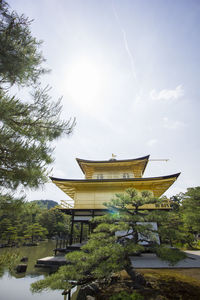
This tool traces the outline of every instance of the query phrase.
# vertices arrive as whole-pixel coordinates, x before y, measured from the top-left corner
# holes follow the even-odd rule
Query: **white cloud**
[[[147,143],[147,145],[151,147],[155,145],[158,141],[157,139],[150,139]]]
[[[182,86],[183,85],[178,85],[174,90],[166,89],[164,89],[159,92],[158,93],[155,89],[151,90],[150,95],[151,99],[156,100],[176,100],[180,98],[184,95],[184,90]]]
[[[171,129],[178,129],[183,127],[187,125],[186,124],[182,122],[177,120],[173,121],[168,119],[169,118],[165,117],[164,116],[163,121],[164,125],[163,123],[164,128]]]

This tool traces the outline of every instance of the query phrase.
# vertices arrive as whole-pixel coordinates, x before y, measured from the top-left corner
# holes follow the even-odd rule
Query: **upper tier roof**
[[[127,168],[132,169],[135,174],[135,177],[142,177],[143,174],[147,165],[150,155],[134,159],[119,160],[113,159],[101,161],[87,160],[76,158],[77,161],[81,169],[85,175],[86,179],[91,179],[94,172],[100,171],[104,170],[104,171],[108,170],[125,169]]]

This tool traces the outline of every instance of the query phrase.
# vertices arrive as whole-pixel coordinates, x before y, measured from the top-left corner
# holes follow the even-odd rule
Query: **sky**
[[[8,0],[9,5],[20,14],[24,14],[34,20],[31,26],[32,34],[38,39],[43,41],[41,49],[46,60],[45,66],[51,69],[51,73],[44,76],[41,80],[43,86],[49,84],[52,88],[50,93],[54,101],[62,96],[62,118],[67,120],[76,116],[77,124],[71,137],[65,136],[54,142],[54,162],[51,166],[50,174],[55,177],[73,179],[82,179],[83,175],[75,159],[76,157],[91,160],[109,160],[114,152],[118,159],[132,159],[150,154],[150,159],[170,159],[166,161],[149,161],[144,177],[161,176],[181,172],[179,178],[166,193],[168,197],[185,191],[189,187],[199,186],[199,169],[200,140],[199,136],[200,86],[200,0],[194,0],[69,0]],[[26,190],[27,200],[49,199],[58,201],[70,198],[50,182],[37,190]]]

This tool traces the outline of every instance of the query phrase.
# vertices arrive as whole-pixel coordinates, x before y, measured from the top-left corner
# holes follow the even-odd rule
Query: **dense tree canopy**
[[[197,187],[193,188],[188,188],[186,193],[182,194],[182,205],[183,219],[184,223],[188,230],[189,231],[194,234],[200,234],[200,187]]]
[[[162,241],[176,247],[187,248],[189,247],[190,249],[194,248],[199,247],[200,221],[200,187],[194,187],[192,188],[188,188],[185,193],[181,193],[175,196],[171,197],[171,205],[172,209],[168,212],[164,212],[161,217],[159,221],[161,234],[162,238]]]
[[[141,205],[148,204],[157,203],[159,200],[153,196],[149,191],[144,191],[140,193],[134,189],[129,189],[123,194],[117,194],[115,198],[105,205],[110,209],[110,214],[100,217],[95,218],[94,221],[97,225],[94,231],[91,235],[87,244],[82,247],[80,251],[73,251],[65,256],[69,264],[60,268],[58,272],[32,285],[33,291],[38,291],[49,288],[56,289],[60,288],[65,289],[71,287],[71,280],[75,280],[79,285],[89,281],[105,279],[109,281],[113,273],[125,269],[134,281],[137,283],[138,275],[131,266],[130,261],[130,256],[144,250],[144,246],[141,245],[142,242],[151,242],[151,251],[156,252],[162,259],[170,261],[173,264],[186,256],[174,249],[160,245],[156,234],[157,230],[149,223],[156,220],[158,213],[142,210]]]
[[[46,207],[48,209],[52,208],[56,206],[58,206],[58,202],[57,202],[53,200],[33,200],[30,202],[34,202],[36,203],[42,208]]]
[[[15,245],[18,246],[35,241],[46,238],[59,237],[65,237],[69,234],[70,230],[70,217],[61,212],[57,207],[49,209],[43,205],[44,206],[39,205],[34,201],[28,202],[24,202],[17,200],[9,199],[10,203],[6,202],[6,206],[1,200],[0,203],[0,245],[11,246]]]
[[[40,75],[48,71],[42,67],[42,62],[45,62],[41,52],[38,49],[42,42],[38,40],[31,35],[30,26],[31,22],[28,18],[23,15],[19,16],[16,12],[10,10],[8,4],[4,0],[0,0],[0,68],[0,81],[1,85],[6,84],[9,86],[14,84],[23,85],[32,84],[37,81]]]
[[[38,41],[31,35],[30,26],[31,21],[22,15],[20,16],[15,12],[10,11],[8,4],[4,1],[0,0],[0,181],[1,189],[0,193],[1,197],[5,196],[7,192],[12,191],[21,186],[36,187],[45,182],[48,174],[47,167],[53,160],[52,154],[54,149],[50,146],[51,142],[59,137],[63,134],[68,134],[72,131],[74,124],[74,120],[63,121],[60,119],[61,107],[60,99],[57,101],[52,101],[49,95],[49,87],[41,88],[39,83],[40,75],[48,71],[42,65],[44,59],[40,50],[41,41]],[[14,84],[20,88],[27,86],[31,86],[31,93],[30,98],[20,98],[12,94],[12,88]]]

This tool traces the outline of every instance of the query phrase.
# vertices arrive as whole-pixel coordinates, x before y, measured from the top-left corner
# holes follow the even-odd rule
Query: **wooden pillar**
[[[64,294],[64,300],[68,300],[66,299],[71,300],[71,289],[68,290],[63,292],[62,295]],[[67,296],[68,296],[68,297],[67,298]]]
[[[94,225],[95,224],[91,223],[91,228],[90,226],[91,232],[92,233],[93,233]],[[94,214],[94,208],[92,211],[92,220],[93,220],[95,215]]]
[[[80,243],[82,243],[83,229],[83,222],[81,222],[81,226],[80,239]]]
[[[73,241],[73,233],[74,229],[73,231],[74,227],[74,212],[72,212],[71,227],[70,238],[69,245],[72,245]]]
[[[68,296],[68,300],[72,299],[71,298],[71,290],[69,290]]]

